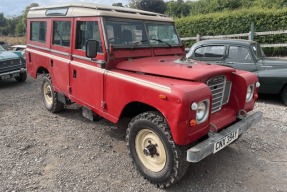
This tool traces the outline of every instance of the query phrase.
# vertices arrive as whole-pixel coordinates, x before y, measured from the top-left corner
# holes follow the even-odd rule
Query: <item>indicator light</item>
[[[161,95],[160,93],[159,98],[165,100],[167,99],[167,96],[162,94]]]
[[[197,124],[195,119],[191,119],[193,120],[190,120],[189,125],[192,127],[196,126],[196,124]]]

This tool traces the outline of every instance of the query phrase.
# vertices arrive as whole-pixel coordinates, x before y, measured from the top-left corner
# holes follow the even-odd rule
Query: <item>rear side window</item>
[[[70,47],[71,29],[71,22],[69,21],[54,21],[53,24],[53,39],[52,43],[55,45],[63,46],[66,47]]]
[[[249,50],[245,47],[239,46],[230,46],[229,49],[228,60],[236,62],[251,62],[252,60]]]
[[[206,46],[198,48],[195,51],[195,57],[202,58],[222,58],[224,56],[225,50],[225,46],[221,45],[217,45],[215,46]]]
[[[101,42],[100,37],[99,27],[98,26],[98,22],[94,21],[77,21],[76,34],[76,42],[75,47],[76,49],[85,50],[86,42],[87,40],[92,39]],[[98,52],[102,52],[101,43],[100,44],[98,51]]]
[[[42,42],[46,42],[46,35],[47,23],[44,21],[32,21],[31,24],[30,29],[31,33],[30,36],[30,40],[35,41]]]

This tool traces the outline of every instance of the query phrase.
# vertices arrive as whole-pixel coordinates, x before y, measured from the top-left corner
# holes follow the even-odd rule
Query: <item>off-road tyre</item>
[[[23,72],[18,74],[20,75],[15,77],[15,78],[17,82],[25,82],[27,78],[27,72]]]
[[[284,85],[286,86],[282,89],[281,94],[281,98],[284,104],[287,105],[287,85]]]
[[[164,117],[158,112],[145,112],[140,114],[132,119],[128,126],[126,139],[129,151],[134,164],[137,169],[144,177],[146,179],[160,188],[164,188],[167,187],[181,179],[185,174],[190,164],[186,160],[186,148],[178,146],[174,143],[168,124]],[[153,156],[149,156],[145,154],[143,149],[147,148],[149,144],[154,145],[158,154]],[[143,145],[138,145],[139,142]],[[161,162],[162,159],[164,163]]]
[[[59,112],[64,109],[64,104],[58,100],[57,94],[58,93],[54,91],[50,75],[46,74],[43,78],[41,89],[42,94],[43,98],[44,104],[47,110],[53,113],[55,113]]]

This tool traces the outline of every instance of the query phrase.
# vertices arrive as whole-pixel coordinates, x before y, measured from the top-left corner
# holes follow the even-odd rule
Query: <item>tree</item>
[[[7,19],[5,18],[3,13],[0,13],[0,26],[5,26],[6,25]]]
[[[3,13],[0,13],[0,35],[6,35],[6,33],[7,33],[5,28],[7,23],[7,19],[5,18]]]
[[[37,3],[32,3],[32,4],[26,7],[22,14],[21,19],[19,19],[19,21],[16,26],[16,35],[23,35],[27,32],[26,31],[27,15],[30,9],[30,8],[34,7],[38,7],[40,5]]]
[[[165,13],[170,16],[173,17],[178,17],[176,18],[184,17],[188,16],[190,13],[190,7],[188,3],[186,3],[182,0],[177,0],[177,2],[173,1],[167,2],[166,5],[166,11]]]
[[[112,6],[124,7],[122,3],[113,3]]]
[[[15,16],[7,18],[7,25],[6,27],[8,32],[7,35],[14,36],[15,36],[15,32],[16,26],[20,18],[20,16]]]
[[[165,2],[162,0],[130,0],[129,7],[138,9],[148,11],[160,13],[164,13],[166,9]]]
[[[23,16],[20,16],[19,19],[18,23],[16,25],[15,30],[15,34],[18,36],[22,36],[24,35],[26,31],[26,27],[24,21]]]
[[[193,1],[187,2],[189,4],[190,10],[190,14],[192,15],[199,14],[203,14],[215,12],[218,12],[226,10],[231,10],[238,9],[242,7],[242,2],[245,1],[250,3],[253,1],[247,0],[201,0],[197,1]]]
[[[287,0],[271,0],[273,1],[267,0],[256,0],[253,2],[253,6],[264,8],[274,8],[279,9],[287,6]]]

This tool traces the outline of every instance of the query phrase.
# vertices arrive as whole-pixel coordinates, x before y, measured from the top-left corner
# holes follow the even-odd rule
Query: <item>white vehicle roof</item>
[[[123,7],[111,6],[102,5],[89,3],[72,3],[66,4],[53,6],[41,7],[32,7],[28,13],[27,18],[36,18],[59,17],[77,17],[104,16],[117,17],[134,19],[147,20],[162,21],[173,22],[173,20],[165,15],[157,13],[140,10]]]
[[[20,48],[24,49],[27,48],[27,45],[14,45],[10,47],[15,48]]]

